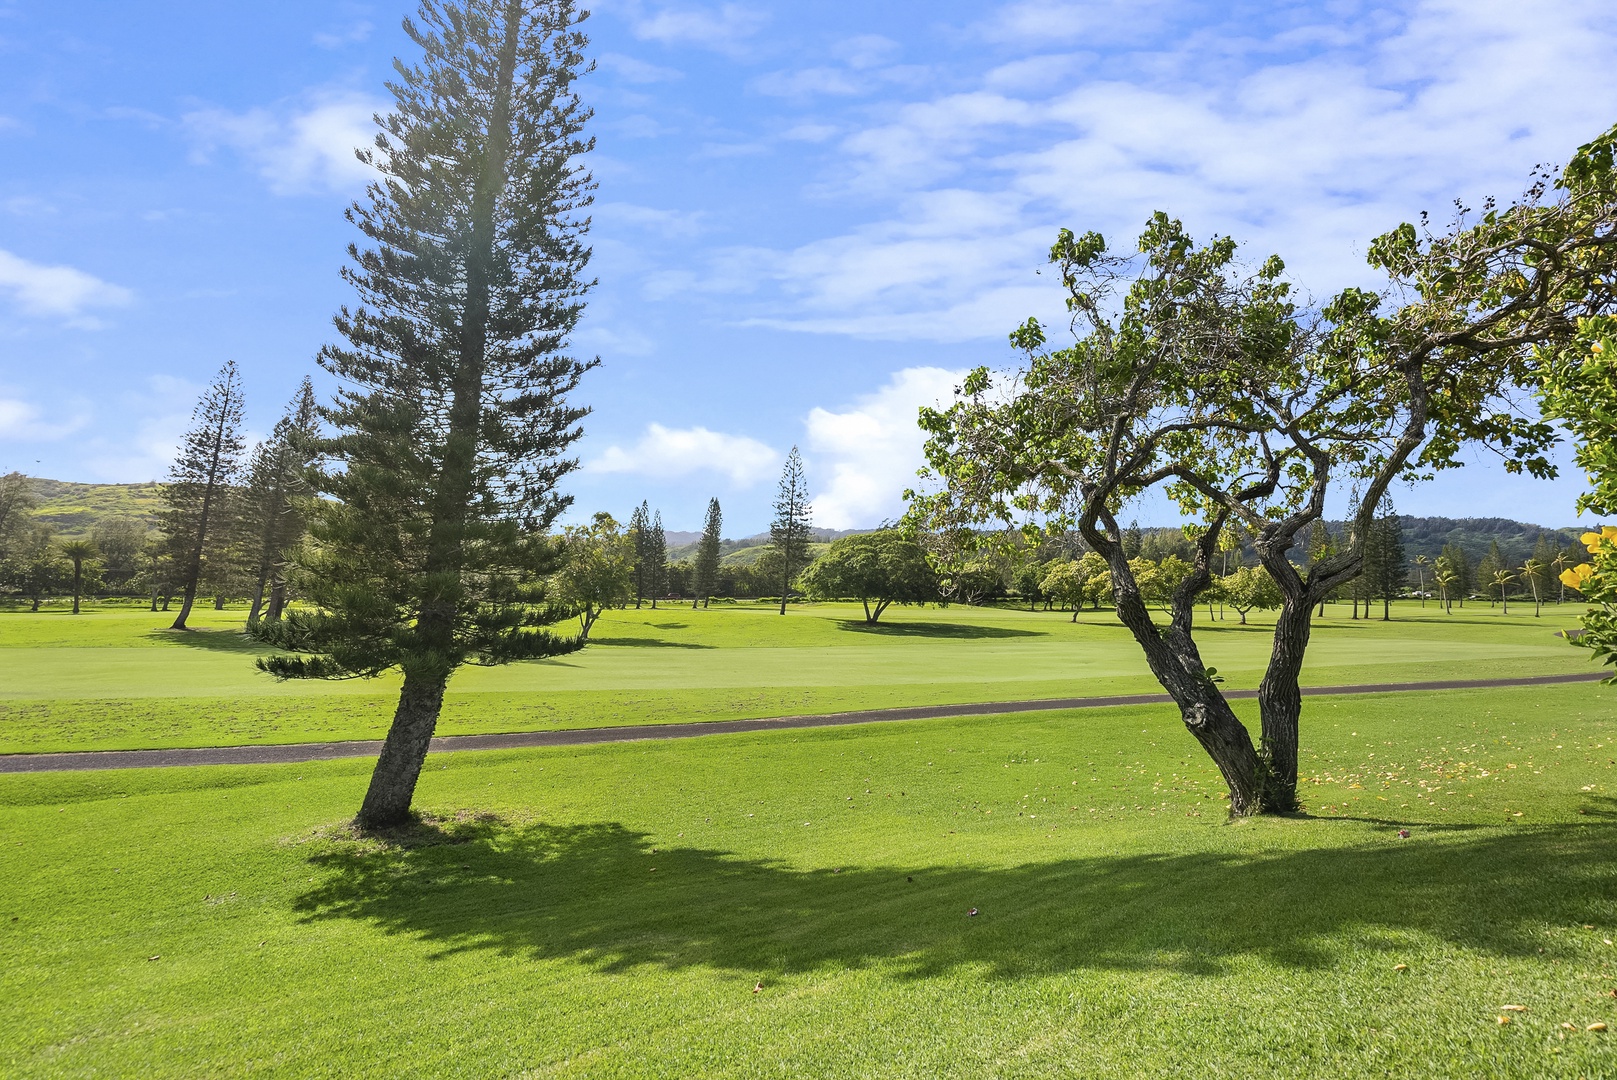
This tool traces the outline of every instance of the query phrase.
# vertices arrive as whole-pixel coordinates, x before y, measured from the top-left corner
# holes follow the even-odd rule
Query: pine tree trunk
[[[271,622],[277,622],[282,619],[286,605],[286,597],[287,587],[283,576],[276,574],[270,586],[269,598],[265,618]]]
[[[396,827],[408,823],[413,795],[441,709],[447,679],[442,677],[419,677],[406,673],[394,719],[385,741],[357,819],[359,825],[368,829]]]
[[[267,568],[261,568],[255,585],[255,589],[247,621],[248,626],[254,626],[259,620],[265,594],[268,572]]]
[[[415,629],[416,670],[407,662],[399,706],[357,821],[368,828],[407,822],[414,787],[428,750],[456,650],[454,635],[463,565],[466,524],[471,511],[485,375],[490,293],[489,271],[493,261],[497,197],[505,185],[510,138],[510,110],[523,0],[507,0],[483,165],[472,197],[471,234],[466,248],[464,298],[458,366],[454,376],[441,471],[435,495],[424,569],[427,581],[453,582],[424,598]]]

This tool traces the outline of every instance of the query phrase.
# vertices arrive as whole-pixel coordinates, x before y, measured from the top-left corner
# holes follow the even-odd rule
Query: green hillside
[[[63,538],[87,537],[98,521],[118,517],[130,517],[141,521],[149,528],[156,528],[161,508],[161,485],[157,483],[117,484],[92,484],[68,482],[32,477],[30,481],[39,503],[33,515],[51,523]]]

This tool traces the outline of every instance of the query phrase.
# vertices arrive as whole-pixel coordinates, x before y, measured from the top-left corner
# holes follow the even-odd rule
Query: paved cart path
[[[431,742],[431,752],[546,747],[685,738],[708,735],[851,725],[877,722],[1171,703],[1169,695],[1161,693],[877,709],[823,714],[671,724],[588,728],[436,737]],[[343,758],[376,756],[382,746],[380,739],[342,742],[0,755],[0,773],[13,773],[152,767],[296,763]],[[1309,687],[1302,689],[1303,696],[1312,696],[1534,686],[1586,682],[1604,678],[1602,671],[1548,676]],[[1257,690],[1228,690],[1224,696],[1233,699],[1255,699]]]

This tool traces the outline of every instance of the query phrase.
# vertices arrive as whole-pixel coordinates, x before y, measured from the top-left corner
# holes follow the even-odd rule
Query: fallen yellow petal
[[[1527,1006],[1516,1004],[1508,1004],[1500,1006],[1501,1011],[1524,1013],[1529,1010]]]
[[[1587,1025],[1585,1030],[1590,1031],[1597,1031],[1602,1032],[1607,1030],[1607,1025],[1603,1022],[1597,1022]]]

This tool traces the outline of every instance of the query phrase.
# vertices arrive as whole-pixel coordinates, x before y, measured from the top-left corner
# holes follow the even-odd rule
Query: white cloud
[[[316,94],[301,104],[252,109],[239,113],[218,109],[195,110],[182,118],[204,161],[216,147],[231,147],[256,167],[276,194],[288,195],[320,190],[350,190],[366,183],[375,173],[355,156],[356,148],[372,146],[376,130],[373,115],[387,111],[387,103],[355,93]]]
[[[65,318],[86,326],[96,325],[84,316],[89,309],[128,305],[134,295],[129,289],[109,283],[78,269],[63,265],[46,265],[29,261],[0,249],[0,294],[9,294],[14,305],[24,315]]]
[[[631,18],[631,26],[636,38],[673,45],[686,44],[707,48],[719,52],[734,55],[744,51],[746,40],[755,34],[767,20],[764,14],[738,4],[728,3],[716,8],[694,7],[663,7],[650,12],[641,12]]]
[[[19,399],[0,397],[0,440],[31,441],[50,441],[62,438],[86,426],[91,419],[82,404],[75,405],[73,415],[60,419],[48,419],[42,409],[31,403]]]
[[[674,478],[705,471],[726,475],[737,488],[753,484],[772,475],[782,458],[778,451],[752,438],[715,432],[701,426],[684,429],[671,429],[655,422],[648,425],[642,437],[630,447],[610,446],[597,458],[586,464],[586,470],[603,473],[629,473],[662,478]]]
[[[1323,297],[1348,284],[1378,284],[1362,257],[1370,238],[1428,209],[1443,218],[1452,199],[1516,196],[1534,162],[1559,160],[1612,122],[1608,58],[1617,52],[1617,28],[1601,0],[1564,0],[1553,18],[1523,18],[1520,6],[1503,0],[1428,0],[1398,9],[1346,8],[1324,15],[1300,9],[1271,13],[1279,28],[1217,22],[1225,16],[1168,4],[1108,3],[1016,3],[994,16],[1000,36],[1137,43],[1095,54],[1038,57],[982,71],[979,88],[841,113],[842,123],[873,116],[836,143],[833,179],[810,185],[810,197],[880,205],[871,220],[784,250],[739,248],[709,252],[706,268],[676,267],[648,279],[648,295],[729,293],[754,297],[738,318],[743,324],[880,338],[944,341],[998,338],[1029,315],[1060,318],[1059,289],[1037,276],[1057,227],[1100,230],[1122,251],[1152,211],[1160,208],[1182,218],[1195,236],[1231,233],[1253,260],[1278,251],[1306,290]]]
[[[815,407],[806,418],[813,477],[827,477],[812,501],[815,525],[835,529],[869,527],[903,512],[902,492],[914,484],[916,472],[923,463],[923,435],[918,426],[918,408],[948,403],[965,372],[931,367],[910,367],[897,372],[877,391],[861,396],[841,412]]]

